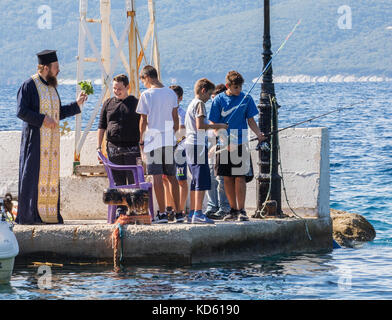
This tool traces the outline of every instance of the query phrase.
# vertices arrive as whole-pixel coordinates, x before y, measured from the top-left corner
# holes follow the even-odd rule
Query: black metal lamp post
[[[278,168],[279,164],[278,160],[277,135],[272,135],[272,141],[269,139],[264,143],[264,147],[259,149],[259,159],[258,164],[259,170],[259,174],[257,178],[257,186],[256,191],[257,195],[257,208],[254,217],[271,216],[280,216],[282,212],[281,209],[281,178],[278,173]],[[259,107],[259,127],[262,132],[267,133],[278,129],[277,111],[274,111],[270,101],[275,101],[275,93],[273,79],[272,64],[267,71],[263,74]],[[264,29],[263,52],[264,69],[272,57],[270,31],[270,0],[264,0]],[[268,202],[273,204],[274,208],[266,205],[266,200],[273,200]],[[272,103],[278,107],[277,103]]]

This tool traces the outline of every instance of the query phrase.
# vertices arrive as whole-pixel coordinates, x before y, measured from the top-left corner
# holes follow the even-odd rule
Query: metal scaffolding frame
[[[160,76],[160,62],[155,15],[155,0],[147,0],[150,22],[142,42],[136,19],[136,13],[135,0],[125,0],[126,22],[122,33],[120,39],[118,39],[110,23],[111,9],[111,0],[100,0],[100,19],[95,19],[87,18],[88,4],[88,0],[80,0],[79,7],[80,16],[79,23],[78,53],[77,60],[77,84],[84,80],[85,63],[91,62],[98,63],[101,71],[102,87],[102,92],[96,105],[90,116],[88,123],[82,134],[81,122],[82,114],[76,115],[75,137],[74,166],[80,164],[80,153],[87,136],[98,113],[104,101],[112,95],[112,82],[113,74],[120,59],[128,75],[130,83],[130,94],[140,97],[138,74],[142,63],[153,65],[158,71],[159,78]],[[94,42],[93,36],[88,27],[88,23],[99,23],[101,26],[101,49],[100,51]],[[94,57],[86,57],[86,46],[87,42],[92,50]],[[128,37],[128,58],[124,53],[123,48]],[[113,59],[111,59],[111,39],[116,51]],[[147,62],[146,51],[149,45],[151,49],[150,61]],[[78,95],[81,89],[78,84],[76,87],[76,95]]]

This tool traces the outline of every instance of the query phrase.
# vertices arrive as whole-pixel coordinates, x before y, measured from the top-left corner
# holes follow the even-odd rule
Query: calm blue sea
[[[336,249],[329,253],[277,256],[239,263],[211,264],[175,268],[163,267],[127,267],[122,273],[115,273],[110,266],[66,266],[62,268],[52,267],[52,280],[48,289],[42,289],[38,284],[37,268],[24,265],[16,265],[10,286],[0,286],[0,299],[283,299],[392,299],[392,127],[391,82],[365,83],[284,83],[275,85],[278,101],[281,106],[279,113],[279,124],[281,128],[289,125],[358,101],[365,101],[351,109],[335,113],[302,126],[328,127],[330,135],[331,208],[339,209],[364,215],[373,225],[377,233],[375,240],[357,247]],[[20,130],[21,122],[15,116],[17,87],[13,86],[0,86],[0,130]],[[86,124],[98,98],[99,88],[95,85],[96,93],[87,104],[84,110],[83,120]],[[74,86],[60,86],[59,91],[64,104],[74,98]],[[185,89],[184,107],[192,98],[192,85],[182,85]],[[257,103],[260,92],[258,84],[252,94]],[[69,123],[72,129],[74,124],[72,119]],[[96,119],[93,129],[98,125]]]

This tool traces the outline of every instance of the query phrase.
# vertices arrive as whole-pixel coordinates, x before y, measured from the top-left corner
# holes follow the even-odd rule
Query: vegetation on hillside
[[[271,0],[271,17],[272,51],[276,50],[298,20],[302,18],[302,23],[273,64],[274,74],[279,75],[307,74],[312,75],[329,75],[340,74],[392,76],[392,67],[390,55],[392,51],[392,30],[386,28],[391,25],[392,4],[390,0],[371,1],[367,0],[317,0]],[[207,75],[215,81],[223,80],[224,74],[231,69],[237,69],[247,77],[256,77],[262,69],[262,46],[263,18],[262,1],[243,0],[239,1],[196,0],[181,1],[167,0],[158,0],[156,4],[157,24],[163,76],[167,78],[190,79]],[[0,19],[2,26],[0,30],[0,77],[2,81],[22,80],[35,71],[36,63],[35,53],[47,48],[57,48],[61,64],[61,78],[75,79],[78,36],[78,1],[33,1],[29,2],[2,0],[0,4]],[[123,8],[125,1],[112,1],[112,19],[113,27],[119,39],[124,26],[125,16]],[[37,11],[40,5],[49,5],[52,11],[52,29],[40,29],[37,24],[40,15]],[[344,5],[350,7],[352,16],[352,29],[339,29],[338,22],[342,15],[337,9]],[[137,17],[140,28],[145,31],[147,24],[147,1],[137,0]],[[96,18],[99,12],[99,1],[89,0],[89,17]],[[99,78],[100,71],[97,65],[89,64],[86,73],[86,77]],[[99,45],[99,26],[89,24],[90,29]],[[90,48],[87,55],[93,56]],[[123,71],[120,66],[115,72]],[[113,47],[112,56],[116,52]]]

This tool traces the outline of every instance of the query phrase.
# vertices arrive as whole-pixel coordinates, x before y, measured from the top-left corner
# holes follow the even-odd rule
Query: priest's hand
[[[78,96],[76,101],[79,107],[81,107],[84,103],[85,102],[87,101],[88,95],[83,91],[81,91]]]
[[[47,115],[46,114],[43,122],[43,125],[48,128],[52,129],[56,128],[58,124],[57,123],[53,118]]]

